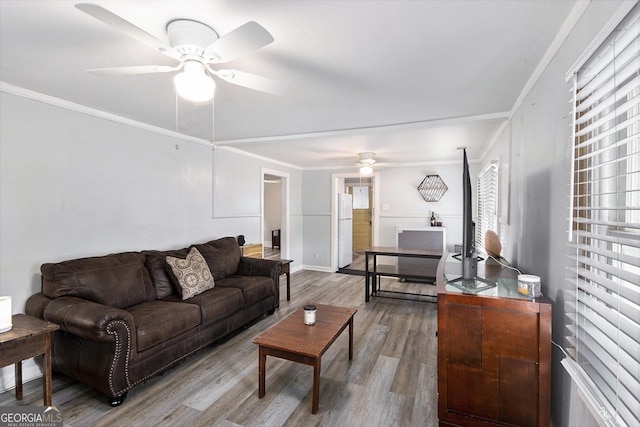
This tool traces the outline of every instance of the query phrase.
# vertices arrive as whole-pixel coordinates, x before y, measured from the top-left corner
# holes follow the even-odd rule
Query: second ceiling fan
[[[136,40],[178,61],[177,66],[149,65],[92,69],[87,71],[97,74],[106,75],[129,75],[136,74],[181,72],[175,76],[174,80],[178,94],[185,98],[195,102],[206,102],[212,98],[215,86],[211,76],[215,76],[227,82],[259,91],[274,94],[281,94],[285,88],[281,82],[243,71],[227,69],[214,69],[211,65],[227,62],[266,46],[274,41],[272,35],[258,23],[251,21],[220,37],[212,28],[200,22],[187,19],[176,19],[167,24],[168,45],[117,15],[102,7],[94,4],[82,3],[76,4],[76,8]]]

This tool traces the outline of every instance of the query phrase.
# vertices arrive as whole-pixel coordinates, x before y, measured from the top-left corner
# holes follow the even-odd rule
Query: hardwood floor
[[[281,251],[278,249],[274,249],[270,247],[265,246],[263,250],[263,258],[268,259],[280,259],[281,257]]]
[[[292,300],[283,299],[279,310],[229,338],[198,353],[166,372],[131,390],[124,404],[116,408],[107,406],[104,396],[87,386],[58,374],[53,375],[53,404],[63,410],[65,426],[256,426],[437,426],[437,313],[436,304],[374,297],[369,303],[364,304],[364,278],[359,276],[309,271],[300,271],[292,274]],[[317,414],[311,414],[313,372],[312,367],[271,357],[267,357],[265,398],[258,399],[258,348],[251,340],[295,309],[309,302],[355,307],[354,360],[348,361],[348,332],[344,332],[322,357],[319,409]],[[16,401],[12,390],[0,394],[0,406],[42,405],[42,387],[39,379],[25,383],[23,401]],[[385,290],[398,286],[419,293],[435,293],[432,285],[399,284],[396,279],[382,279]],[[281,287],[286,286],[283,277]]]

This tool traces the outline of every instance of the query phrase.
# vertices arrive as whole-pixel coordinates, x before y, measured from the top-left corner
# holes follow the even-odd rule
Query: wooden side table
[[[241,246],[242,256],[247,257],[258,258],[262,258],[263,256],[263,245],[261,244],[246,244],[243,246]]]
[[[287,301],[290,301],[290,264],[291,264],[293,260],[282,259],[278,260],[281,264],[282,268],[281,269],[281,274],[286,274],[287,286]]]
[[[12,316],[13,329],[0,334],[0,367],[15,364],[16,399],[21,400],[23,396],[22,379],[22,361],[40,355],[44,355],[43,390],[44,406],[52,406],[52,400],[51,333],[59,329],[58,325],[24,314],[17,314]]]

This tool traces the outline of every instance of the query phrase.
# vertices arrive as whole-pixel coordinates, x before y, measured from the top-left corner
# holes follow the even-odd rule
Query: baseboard
[[[306,265],[302,265],[301,269],[306,270],[316,271],[323,272],[334,273],[335,271],[330,267],[324,266]]]

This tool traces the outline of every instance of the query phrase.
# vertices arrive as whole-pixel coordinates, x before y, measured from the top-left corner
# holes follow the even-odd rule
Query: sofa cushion
[[[200,310],[197,305],[178,302],[171,302],[155,300],[142,303],[128,308],[127,311],[132,315],[136,329],[137,347],[138,352],[142,351],[153,346],[161,343],[173,337],[181,334],[201,324]]]
[[[242,291],[236,288],[230,287],[223,288],[216,286],[215,288],[208,290],[183,302],[196,305],[200,307],[201,315],[201,323],[204,324],[213,321],[226,318],[241,310],[244,305],[244,297]],[[180,301],[178,294],[165,297],[164,301]]]
[[[209,267],[211,272],[216,280],[224,278],[231,275],[236,274],[241,256],[241,252],[240,247],[234,237],[225,237],[208,242],[203,244],[193,245],[193,247],[197,248],[205,259]]]
[[[233,287],[241,290],[243,294],[245,304],[249,304],[260,300],[266,297],[274,294],[274,282],[270,277],[260,276],[231,276],[216,282],[218,287]]]
[[[70,260],[57,263],[46,263],[41,266],[42,280],[42,291],[47,297],[54,298],[65,296],[75,296],[108,306],[119,308],[124,308],[147,301],[156,299],[155,293],[148,273],[144,265],[144,254],[133,252],[115,254]]]
[[[166,261],[174,275],[177,281],[178,291],[183,300],[190,298],[214,287],[215,285],[214,279],[205,260],[196,248],[191,249],[185,259],[167,256]]]
[[[166,257],[170,256],[178,258],[186,258],[188,251],[187,247],[182,249],[162,251],[154,250],[150,250],[141,252],[145,255],[145,265],[150,275],[153,287],[155,288],[156,296],[159,300],[169,295],[176,294],[177,292],[172,280],[167,271]]]

